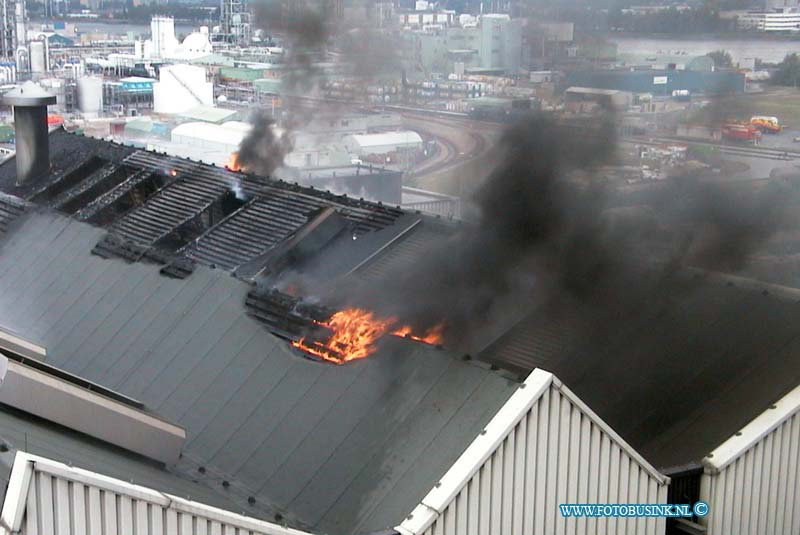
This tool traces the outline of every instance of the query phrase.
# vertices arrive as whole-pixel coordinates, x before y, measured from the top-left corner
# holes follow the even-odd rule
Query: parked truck
[[[781,132],[782,128],[777,117],[769,116],[753,116],[750,120],[750,124],[756,127],[763,133],[774,133],[776,134]]]
[[[722,138],[728,140],[739,142],[757,144],[761,138],[762,134],[760,130],[751,124],[728,123],[724,125],[721,130]]]

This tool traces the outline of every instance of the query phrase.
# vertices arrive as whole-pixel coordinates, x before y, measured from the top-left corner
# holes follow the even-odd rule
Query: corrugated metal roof
[[[181,117],[193,121],[201,121],[209,123],[221,123],[237,115],[238,111],[210,106],[200,105],[180,114]]]
[[[242,140],[246,137],[246,133],[238,129],[227,128],[223,125],[214,124],[210,122],[205,122],[194,121],[180,124],[172,130],[171,137],[173,141],[178,141],[185,142],[190,139],[210,143],[239,146]]]
[[[405,340],[387,339],[376,356],[341,367],[304,359],[247,315],[243,306],[249,286],[221,271],[200,268],[184,281],[162,277],[154,266],[98,258],[88,254],[104,231],[54,215],[32,213],[5,239],[0,252],[0,324],[46,347],[50,363],[143,401],[149,408],[187,428],[188,438],[180,468],[190,472],[203,465],[208,479],[232,481],[299,527],[307,526],[330,534],[368,532],[396,525],[451,464],[510,395],[516,385],[485,367],[452,358],[444,352]]]
[[[421,218],[419,222],[404,233],[394,238],[389,247],[377,252],[374,256],[366,260],[355,272],[356,276],[369,280],[381,280],[411,268],[418,262],[424,258],[425,253],[438,246],[449,236],[453,234],[454,226],[437,222],[431,218]]]

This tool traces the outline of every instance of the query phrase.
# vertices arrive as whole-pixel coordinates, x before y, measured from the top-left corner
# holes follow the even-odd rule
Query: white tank
[[[79,79],[77,84],[78,96],[78,107],[80,111],[86,114],[97,114],[102,110],[103,100],[103,79],[99,77],[84,77]]]
[[[47,66],[45,45],[43,41],[31,41],[30,46],[30,65],[32,73],[43,73],[47,71]]]

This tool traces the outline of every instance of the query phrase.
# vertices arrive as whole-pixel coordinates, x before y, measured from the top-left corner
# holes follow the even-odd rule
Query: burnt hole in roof
[[[98,226],[106,226],[111,224],[128,212],[144,204],[171,180],[163,173],[141,171],[90,205],[76,215],[80,218]]]
[[[226,191],[207,207],[190,219],[177,227],[171,232],[156,242],[156,246],[169,250],[176,251],[186,246],[201,236],[247,204],[247,198],[232,191]]]
[[[51,183],[45,188],[35,194],[31,197],[32,201],[45,203],[54,199],[59,195],[74,187],[109,163],[109,161],[96,156],[92,156],[70,171],[65,174],[59,179]]]
[[[69,196],[58,203],[57,208],[61,211],[69,214],[73,214],[126,181],[139,171],[134,168],[126,165],[122,165],[101,175],[98,180],[93,180],[90,184]]]

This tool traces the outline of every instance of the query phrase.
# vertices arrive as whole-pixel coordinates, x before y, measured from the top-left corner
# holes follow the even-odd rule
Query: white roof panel
[[[418,133],[411,131],[398,131],[396,132],[391,132],[372,134],[356,135],[352,135],[351,138],[362,147],[370,147],[392,145],[399,145],[418,144],[423,142],[422,138]]]

